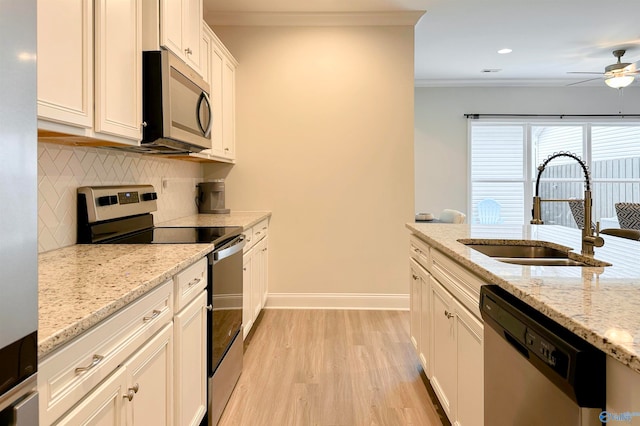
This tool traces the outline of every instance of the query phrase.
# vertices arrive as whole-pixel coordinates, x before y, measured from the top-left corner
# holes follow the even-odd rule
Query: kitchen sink
[[[477,251],[505,263],[535,266],[610,266],[610,264],[591,258],[571,253],[569,248],[563,249],[542,245],[546,242],[534,241],[520,241],[512,243],[502,240],[494,243],[489,240],[483,240],[480,242],[473,242],[473,240],[460,240],[460,242]]]

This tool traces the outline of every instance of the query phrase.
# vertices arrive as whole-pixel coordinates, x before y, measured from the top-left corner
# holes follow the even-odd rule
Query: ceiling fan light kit
[[[634,80],[634,76],[613,76],[605,79],[605,83],[610,87],[618,89],[626,87],[630,85]]]

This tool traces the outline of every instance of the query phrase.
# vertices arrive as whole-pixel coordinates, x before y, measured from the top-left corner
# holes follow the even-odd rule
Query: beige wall
[[[237,166],[204,166],[204,178],[227,176],[227,206],[234,210],[269,210],[273,212],[270,234],[269,293],[343,293],[408,294],[407,258],[408,232],[403,224],[413,219],[414,192],[413,171],[413,27],[360,27],[215,27],[215,32],[240,63],[237,73],[237,121],[236,132]]]

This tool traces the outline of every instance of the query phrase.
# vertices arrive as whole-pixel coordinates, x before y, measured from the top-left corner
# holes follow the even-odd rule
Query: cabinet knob
[[[186,48],[185,51],[185,53],[189,55],[192,54],[192,50],[190,48]]]
[[[418,279],[418,276],[414,274],[412,274],[413,279],[416,280]]]
[[[134,390],[130,388],[124,396],[123,394],[123,398],[128,399],[128,401],[132,401],[132,398],[133,400],[135,394]]]
[[[224,150],[228,152],[229,150],[229,148],[225,148]]]
[[[213,310],[213,306],[210,304],[211,305],[207,305],[206,308],[208,311],[212,311]]]
[[[448,319],[449,319],[453,317],[454,315],[450,312],[446,310],[445,309],[444,314]]]
[[[132,390],[133,390],[135,394],[136,393],[139,391],[139,383],[135,383],[132,388],[129,389]]]
[[[142,129],[143,128],[146,128],[148,125],[149,124],[145,121],[144,120],[141,124]]]

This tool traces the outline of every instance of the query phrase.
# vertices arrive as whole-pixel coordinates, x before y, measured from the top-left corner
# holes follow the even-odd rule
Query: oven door
[[[211,266],[208,297],[212,309],[209,314],[211,350],[210,363],[210,375],[214,373],[235,337],[240,333],[242,322],[243,288],[242,258],[245,241],[242,234],[221,245],[212,254],[209,261]]]

